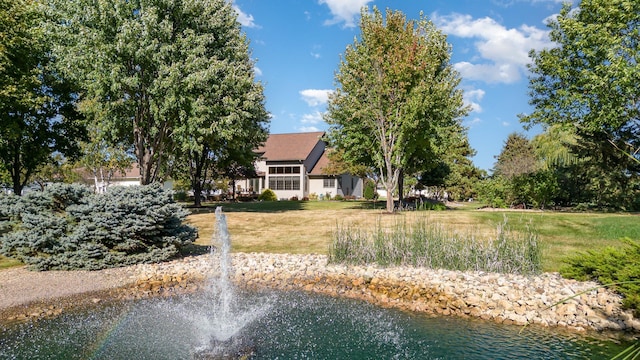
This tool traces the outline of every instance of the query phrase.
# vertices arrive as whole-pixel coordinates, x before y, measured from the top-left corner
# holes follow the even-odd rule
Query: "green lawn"
[[[523,211],[492,211],[476,210],[474,206],[469,204],[445,211],[423,212],[405,212],[390,216],[384,212],[384,202],[339,201],[315,201],[299,202],[282,201],[278,202],[260,202],[208,204],[203,208],[193,209],[188,221],[199,228],[200,237],[197,245],[208,245],[211,241],[215,219],[213,213],[216,206],[221,206],[227,215],[234,251],[290,253],[317,253],[326,254],[332,235],[338,224],[346,224],[369,228],[380,222],[410,221],[416,216],[427,216],[430,221],[440,223],[460,231],[471,231],[492,236],[496,226],[506,218],[509,226],[516,231],[531,226],[538,232],[543,249],[543,267],[545,271],[557,271],[562,265],[562,259],[569,255],[608,246],[619,246],[623,237],[640,239],[640,223],[638,215],[625,214],[582,213]],[[0,268],[17,265],[15,261],[0,257]]]

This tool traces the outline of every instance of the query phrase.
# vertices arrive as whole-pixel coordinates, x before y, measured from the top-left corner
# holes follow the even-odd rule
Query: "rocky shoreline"
[[[364,300],[381,306],[439,315],[479,318],[500,323],[517,325],[534,324],[550,327],[562,327],[574,331],[627,331],[633,333],[640,333],[640,320],[633,317],[632,312],[621,310],[621,297],[593,282],[581,282],[565,279],[556,273],[547,273],[537,276],[526,276],[477,272],[464,272],[402,267],[327,265],[327,257],[323,255],[293,255],[287,254],[237,253],[232,255],[233,277],[237,284],[251,288],[269,288],[285,290],[299,290]],[[163,264],[137,266],[134,282],[138,293],[145,296],[161,293],[170,293],[179,289],[188,290],[207,277],[216,275],[217,269],[212,266],[210,255]],[[551,306],[575,294],[581,294],[557,306]]]
[[[621,297],[593,282],[581,282],[565,279],[555,273],[547,273],[537,276],[526,276],[477,272],[464,272],[402,267],[356,266],[327,264],[327,257],[323,255],[306,255],[247,253],[232,253],[233,279],[240,287],[305,291],[364,300],[380,306],[438,315],[478,318],[499,323],[521,325],[530,324],[567,329],[573,331],[623,331],[637,335],[640,331],[640,320],[633,317],[631,312],[621,310]],[[74,306],[99,302],[106,299],[137,298],[193,292],[201,288],[207,278],[218,275],[219,269],[213,255],[202,255],[158,264],[143,264],[131,266],[123,272],[122,287],[89,294],[71,301]],[[13,308],[9,320],[58,315],[69,301],[54,306],[51,302],[42,301],[27,307]],[[556,306],[551,306],[577,294],[581,294]]]

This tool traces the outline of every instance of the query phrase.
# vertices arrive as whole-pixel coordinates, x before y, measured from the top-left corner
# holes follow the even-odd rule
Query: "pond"
[[[65,314],[56,318],[6,326],[0,332],[0,359],[227,359],[238,358],[263,359],[609,359],[629,344],[619,343],[533,327],[505,326],[488,322],[447,317],[434,317],[378,307],[364,302],[299,292],[269,292],[237,293],[233,306],[245,310],[233,312],[235,317],[225,320],[232,329],[216,326],[217,301],[208,294],[188,295],[115,303]]]

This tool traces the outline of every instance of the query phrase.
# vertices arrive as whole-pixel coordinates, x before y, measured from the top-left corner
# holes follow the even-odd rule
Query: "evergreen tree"
[[[20,260],[37,270],[101,269],[139,263],[165,261],[179,254],[181,247],[195,239],[197,235],[195,228],[182,224],[188,212],[174,202],[171,192],[162,189],[161,185],[149,186],[115,187],[103,194],[93,194],[90,188],[80,185],[54,184],[46,187],[44,191],[30,192],[22,197],[0,194],[0,239],[0,254]]]
[[[508,137],[500,154],[496,157],[497,161],[494,167],[494,175],[504,177],[508,180],[520,175],[534,173],[537,169],[537,159],[535,155],[534,150],[529,140],[523,135],[516,133],[511,133]]]

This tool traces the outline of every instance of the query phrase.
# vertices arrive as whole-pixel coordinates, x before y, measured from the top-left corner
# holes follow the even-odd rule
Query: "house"
[[[103,170],[102,174],[99,173],[95,174],[91,171],[89,169],[83,168],[76,169],[76,171],[81,177],[83,183],[94,188],[96,192],[101,193],[105,192],[109,187],[118,186],[129,186],[140,185],[140,178],[141,180],[140,170],[137,162],[134,162],[123,172],[116,170],[109,176],[108,170]],[[170,180],[163,183],[163,188],[168,189],[173,189],[173,182]]]
[[[328,195],[332,197],[338,195],[345,196],[362,197],[363,191],[363,179],[348,174],[334,175],[323,174],[323,170],[329,162],[327,155],[327,144],[322,139],[324,132],[308,132],[304,133],[271,134],[263,145],[256,150],[259,155],[259,159],[255,165],[258,178],[246,179],[235,183],[241,193],[261,193],[264,189],[268,188],[274,191],[279,199],[290,199],[296,197],[300,199],[314,195],[321,197]]]

